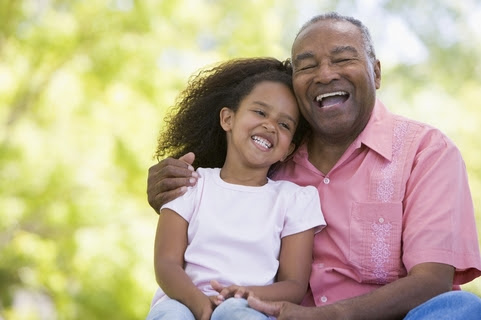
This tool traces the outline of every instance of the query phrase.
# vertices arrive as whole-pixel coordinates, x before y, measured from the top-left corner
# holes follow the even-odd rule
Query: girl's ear
[[[224,131],[228,132],[229,131],[232,129],[232,124],[234,111],[227,107],[225,107],[221,109],[219,114],[220,120],[220,124]]]
[[[280,159],[281,162],[283,162],[287,157],[291,155],[295,148],[295,144],[291,142],[290,146],[289,147],[288,151],[283,158]]]

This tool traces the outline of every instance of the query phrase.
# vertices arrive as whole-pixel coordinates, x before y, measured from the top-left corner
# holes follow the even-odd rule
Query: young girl
[[[190,81],[188,87],[183,91],[160,136],[156,155],[159,159],[168,156],[177,158],[191,150],[197,155],[194,164],[199,175],[198,182],[181,197],[164,205],[160,211],[155,242],[154,262],[156,278],[160,287],[154,297],[148,319],[205,319],[269,319],[266,315],[248,307],[246,298],[251,294],[266,300],[284,300],[300,303],[306,291],[311,267],[313,235],[325,225],[317,191],[313,186],[302,187],[286,181],[273,181],[267,177],[270,170],[275,170],[275,164],[286,159],[293,151],[308,127],[299,112],[293,92],[290,66],[272,58],[257,58],[232,60],[200,73]]]

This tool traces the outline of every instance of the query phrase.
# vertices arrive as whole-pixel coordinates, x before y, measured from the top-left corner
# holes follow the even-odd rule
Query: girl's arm
[[[157,282],[164,292],[172,299],[177,300],[187,306],[194,314],[197,319],[210,319],[211,314],[213,309],[213,305],[208,297],[198,289],[194,285],[192,281],[185,272],[183,268],[184,264],[184,254],[188,243],[187,234],[188,222],[175,212],[169,209],[162,209],[159,216],[155,240],[154,250],[154,265],[156,278]]]
[[[219,292],[218,300],[226,299],[233,296],[246,298],[252,294],[263,300],[279,301],[279,299],[289,301],[297,304],[301,302],[307,290],[311,270],[314,229],[310,229],[303,232],[287,236],[282,239],[279,263],[280,261],[276,282],[267,286],[252,286],[242,287],[233,285],[228,287],[222,287],[216,282],[212,283],[213,287]]]

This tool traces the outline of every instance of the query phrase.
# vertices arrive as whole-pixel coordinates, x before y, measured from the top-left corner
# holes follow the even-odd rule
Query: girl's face
[[[257,84],[250,93],[240,102],[238,110],[235,112],[227,107],[222,109],[220,113],[220,119],[221,125],[227,134],[227,158],[236,159],[249,167],[269,167],[276,162],[284,160],[294,149],[292,139],[299,120],[299,111],[295,97],[289,88],[281,83],[270,81],[264,81]]]

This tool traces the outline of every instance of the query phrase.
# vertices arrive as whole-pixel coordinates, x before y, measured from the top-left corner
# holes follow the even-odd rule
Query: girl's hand
[[[223,302],[223,297],[221,301],[219,298],[219,295],[215,295],[213,296],[209,296],[209,298],[211,302],[214,307],[212,308],[216,309],[214,308],[219,305],[219,304]]]
[[[218,292],[219,292],[219,295],[215,296],[214,304],[218,305],[227,299],[232,297],[237,298],[243,298],[247,299],[251,295],[253,294],[249,288],[241,286],[233,285],[226,287],[222,286],[218,281],[212,279],[211,284],[212,288]]]
[[[203,297],[198,297],[200,298],[195,299],[191,305],[191,310],[194,315],[196,320],[210,320],[213,311],[215,307],[210,297],[203,295]]]

